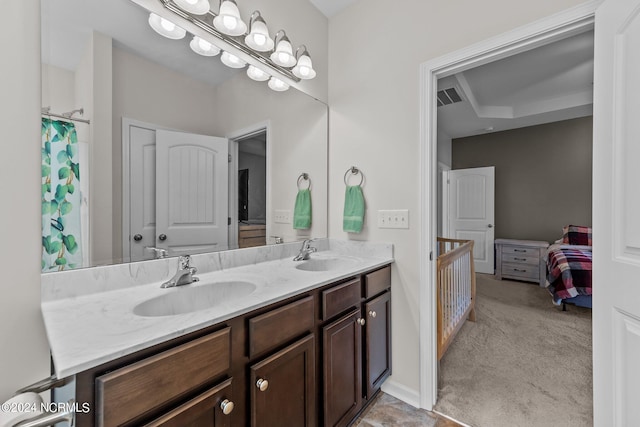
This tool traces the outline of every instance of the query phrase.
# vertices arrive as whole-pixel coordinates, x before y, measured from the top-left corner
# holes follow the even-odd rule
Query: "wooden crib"
[[[475,295],[476,289],[475,272],[473,258],[473,241],[438,238],[437,277],[437,342],[438,360],[440,360],[467,318],[475,322]]]

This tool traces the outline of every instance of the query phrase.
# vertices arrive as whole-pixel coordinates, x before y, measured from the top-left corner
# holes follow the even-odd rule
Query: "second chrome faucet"
[[[197,272],[197,268],[191,266],[191,258],[188,254],[184,256],[180,256],[178,260],[178,269],[174,276],[169,280],[161,285],[161,288],[166,288],[180,286],[196,282],[200,279],[193,275]]]
[[[311,245],[311,241],[312,242],[316,239],[305,239],[303,242],[302,246],[299,253],[293,258],[293,261],[298,261],[307,260],[310,258],[310,254],[316,252],[317,252],[317,248],[312,246]]]

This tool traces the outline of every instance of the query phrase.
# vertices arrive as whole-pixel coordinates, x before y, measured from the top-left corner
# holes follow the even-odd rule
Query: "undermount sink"
[[[354,263],[354,260],[346,258],[312,258],[308,260],[303,261],[298,265],[294,268],[305,271],[319,272],[337,270],[343,269],[348,267]]]
[[[215,282],[206,284],[190,285],[168,289],[166,294],[150,299],[139,304],[134,307],[133,312],[136,316],[151,317],[170,316],[184,314],[211,308],[220,304],[251,295],[256,289],[256,285],[250,282],[240,281],[229,281],[227,282]]]

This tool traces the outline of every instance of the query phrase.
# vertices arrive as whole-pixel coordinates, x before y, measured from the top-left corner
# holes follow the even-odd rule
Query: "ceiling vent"
[[[437,106],[439,107],[463,101],[463,99],[460,95],[458,91],[455,87],[441,90],[437,91]]]

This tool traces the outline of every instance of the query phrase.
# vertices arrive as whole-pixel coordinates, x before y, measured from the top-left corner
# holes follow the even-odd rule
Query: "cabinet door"
[[[324,391],[323,395],[324,409],[324,425],[328,427],[347,426],[360,409],[362,404],[362,349],[361,345],[362,339],[362,321],[360,309],[355,309],[348,314],[323,328],[323,359]]]
[[[315,426],[317,417],[316,410],[315,352],[314,335],[311,334],[260,362],[250,367],[251,423],[252,427],[296,427]]]
[[[367,399],[371,398],[375,392],[379,389],[382,383],[390,375],[391,367],[391,324],[390,326],[391,315],[390,292],[385,293],[371,300],[364,305],[364,314],[366,319],[365,330],[365,373],[366,395]]]
[[[183,404],[159,418],[145,425],[145,427],[229,427],[232,425],[231,420],[234,404],[230,399],[232,395],[231,384],[233,380],[229,379],[212,388]]]

